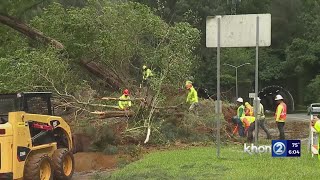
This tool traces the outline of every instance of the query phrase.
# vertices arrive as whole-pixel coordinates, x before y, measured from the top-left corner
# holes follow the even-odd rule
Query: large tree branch
[[[43,35],[43,33],[35,29],[28,26],[28,25],[16,18],[5,14],[0,13],[0,23],[1,23],[8,26],[17,31],[34,40],[40,41],[43,43],[47,44],[51,44],[55,47],[59,49],[63,49],[64,48],[63,44],[56,40],[50,37]]]
[[[117,75],[112,72],[105,66],[96,62],[92,61],[81,60],[80,63],[83,66],[90,72],[94,74],[96,76],[104,80],[109,86],[115,90],[117,90],[121,88],[124,83],[122,79],[120,79]]]

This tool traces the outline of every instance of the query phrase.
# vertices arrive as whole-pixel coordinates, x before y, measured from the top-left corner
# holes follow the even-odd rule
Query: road
[[[287,114],[287,121],[308,121],[310,120],[310,116],[309,116],[305,113],[301,113],[297,114]]]
[[[289,122],[296,121],[305,122],[310,120],[310,116],[305,113],[300,113],[296,114],[287,114],[287,120],[286,118],[287,123],[289,120]],[[274,120],[274,117],[270,116],[272,117],[268,116],[267,119],[268,120]]]

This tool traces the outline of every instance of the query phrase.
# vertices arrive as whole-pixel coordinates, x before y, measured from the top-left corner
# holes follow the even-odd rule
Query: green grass
[[[185,180],[200,179],[260,179],[281,179],[285,180],[290,179],[320,179],[320,173],[319,162],[318,158],[311,158],[311,155],[307,154],[306,150],[303,150],[301,158],[274,158],[269,154],[262,154],[250,155],[243,152],[243,147],[237,146],[238,147],[231,146],[229,147],[224,147],[221,151],[221,158],[217,160],[215,147],[196,147],[185,150],[178,150],[157,152],[146,155],[144,158],[125,167],[115,172],[110,176],[104,179],[119,179],[123,180],[128,179],[132,180],[153,179],[165,180],[166,179],[181,179]]]

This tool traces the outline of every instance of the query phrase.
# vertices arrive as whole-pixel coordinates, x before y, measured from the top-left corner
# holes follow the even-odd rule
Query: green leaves
[[[108,1],[104,1],[97,5],[97,1],[91,1],[88,5],[83,8],[72,8],[64,9],[61,5],[56,3],[50,6],[42,15],[37,17],[32,20],[32,24],[45,33],[61,41],[65,46],[71,58],[76,62],[82,59],[94,60],[107,66],[127,83],[133,79],[140,79],[140,68],[144,63],[160,72],[170,66],[168,82],[173,83],[181,81],[189,72],[195,59],[193,52],[199,41],[199,31],[186,23],[178,23],[171,27],[157,16],[155,16],[149,8],[144,5],[132,2],[124,3],[112,3]],[[132,66],[139,68],[132,70]]]
[[[76,75],[72,73],[68,67],[68,64],[60,59],[56,51],[49,48],[50,49],[34,50],[22,49],[14,52],[14,55],[10,55],[6,57],[0,59],[0,66],[1,70],[0,79],[0,93],[10,93],[22,91],[53,90],[67,90],[74,87],[72,81]]]
[[[305,97],[305,101],[309,103],[311,103],[320,102],[320,93],[319,95],[320,89],[320,75],[317,75],[311,82],[307,87],[307,91]]]

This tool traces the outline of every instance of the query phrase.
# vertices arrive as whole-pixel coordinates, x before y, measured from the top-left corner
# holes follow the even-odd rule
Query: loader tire
[[[71,180],[72,176],[74,172],[75,167],[74,166],[74,160],[73,153],[67,149],[66,148],[63,148],[55,150],[52,156],[54,173],[55,180]]]
[[[35,154],[30,156],[27,160],[24,170],[24,180],[53,180],[53,169],[52,162],[48,154],[42,153],[40,154]]]

